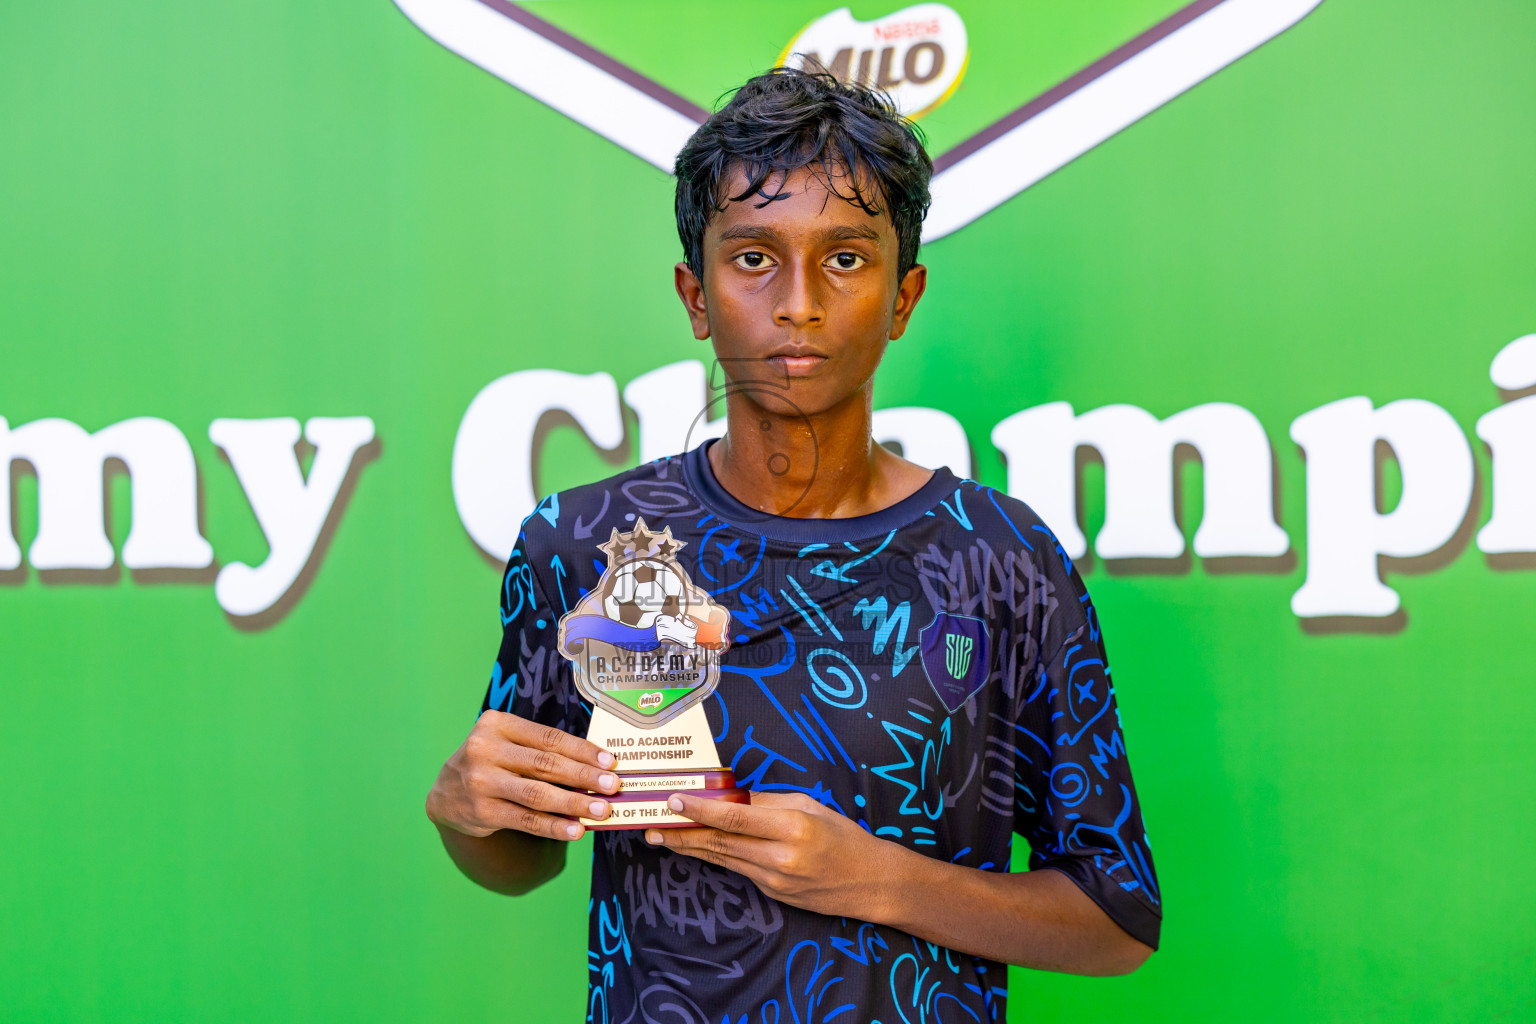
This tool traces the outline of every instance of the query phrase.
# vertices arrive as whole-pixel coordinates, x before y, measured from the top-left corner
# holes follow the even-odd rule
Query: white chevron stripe
[[[924,242],[939,239],[971,222],[1294,25],[1320,4],[1321,0],[1226,0],[934,177],[932,186],[933,202],[924,227]]]
[[[1226,0],[936,175],[932,183],[933,201],[924,229],[925,243],[941,238],[965,226],[1297,23],[1319,5],[1322,0]],[[394,0],[399,8],[421,29],[445,47],[670,174],[676,153],[698,125],[693,119],[476,0]]]

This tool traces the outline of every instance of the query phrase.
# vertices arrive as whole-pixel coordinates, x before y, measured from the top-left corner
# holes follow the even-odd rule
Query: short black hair
[[[703,238],[710,215],[754,194],[763,195],[763,205],[787,193],[764,192],[770,177],[815,165],[831,191],[875,216],[886,210],[899,242],[898,281],[916,264],[922,223],[930,204],[929,186],[934,169],[919,128],[900,113],[885,91],[841,80],[829,73],[778,67],[748,80],[690,138],[676,157],[676,222],[688,267],[702,280]],[[727,195],[728,181],[738,166],[749,181],[738,195]],[[832,178],[845,173],[847,186],[841,191]]]

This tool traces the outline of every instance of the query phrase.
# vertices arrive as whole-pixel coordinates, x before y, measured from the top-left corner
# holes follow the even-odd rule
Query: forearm
[[[961,952],[1031,968],[1092,975],[1124,974],[1136,969],[1153,951],[1124,931],[1064,874],[1050,869],[1018,873],[992,872],[946,863],[890,843],[879,863],[879,884],[870,887],[870,905],[864,919],[896,927],[915,936]]]
[[[744,874],[769,897],[823,914],[888,925],[959,952],[1038,969],[1097,975],[1129,973],[1153,951],[1121,928],[1067,877],[1054,869],[1012,874],[959,866],[925,856],[878,837],[804,793],[763,792],[747,806],[707,800],[681,793],[670,796],[668,805],[706,828],[647,831],[646,840]]]
[[[459,870],[477,884],[492,891],[507,895],[522,895],[555,877],[564,867],[567,843],[510,829],[503,829],[482,837],[471,836],[435,821],[444,846]]]

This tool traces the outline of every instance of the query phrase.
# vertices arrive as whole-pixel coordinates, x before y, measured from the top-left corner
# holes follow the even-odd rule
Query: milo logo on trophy
[[[669,527],[655,533],[638,517],[632,530],[621,534],[615,527],[608,541],[596,546],[607,555],[607,566],[597,585],[559,619],[557,649],[572,663],[576,687],[595,708],[587,738],[614,754],[622,791],[608,798],[612,809],[606,821],[580,820],[591,829],[678,827],[694,824],[667,808],[666,797],[676,791],[739,803],[749,802],[749,792],[736,786],[732,772],[722,766],[701,704],[718,683],[720,658],[729,647],[730,613],[694,584],[674,555],[688,543],[673,539]]]

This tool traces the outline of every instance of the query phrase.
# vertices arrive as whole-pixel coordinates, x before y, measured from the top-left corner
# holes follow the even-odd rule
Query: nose
[[[775,299],[773,314],[775,324],[797,328],[822,322],[825,316],[820,291],[821,280],[817,265],[808,265],[804,260],[794,260],[785,265],[784,270],[779,276],[779,287]]]

